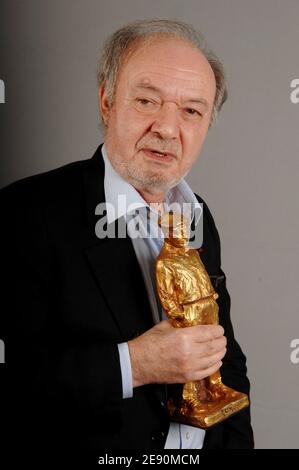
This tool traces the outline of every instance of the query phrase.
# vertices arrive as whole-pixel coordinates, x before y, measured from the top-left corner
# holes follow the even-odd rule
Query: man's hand
[[[133,382],[133,387],[151,383],[185,383],[189,381],[199,380],[211,375],[219,369],[222,364],[221,360],[224,356],[226,352],[226,339],[224,335],[224,329],[219,325],[200,325],[182,328],[174,328],[171,324],[171,320],[164,320],[140,336],[128,342],[132,368]]]

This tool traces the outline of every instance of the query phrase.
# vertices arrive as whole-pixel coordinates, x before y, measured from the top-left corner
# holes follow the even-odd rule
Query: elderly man
[[[244,356],[235,339],[229,313],[230,301],[220,263],[220,245],[218,233],[208,207],[200,197],[195,195],[183,179],[197,159],[209,129],[226,98],[226,85],[221,63],[207,47],[202,36],[190,26],[180,22],[165,20],[136,21],[118,30],[106,43],[100,63],[98,76],[100,112],[104,126],[104,144],[100,145],[91,159],[75,162],[54,170],[16,182],[1,190],[2,238],[2,257],[5,275],[3,295],[6,299],[6,308],[1,323],[1,334],[6,346],[10,425],[6,431],[17,444],[25,443],[27,450],[51,449],[51,453],[63,450],[97,451],[104,449],[252,448],[253,440],[248,408],[208,431],[189,426],[170,422],[166,408],[168,385],[206,378],[220,368],[225,385],[246,393],[250,392]],[[166,318],[156,292],[153,267],[163,241],[158,237],[101,237],[97,230],[101,202],[112,208],[105,216],[110,227],[128,223],[131,217],[128,207],[133,202],[143,215],[162,209],[164,203],[203,204],[203,241],[201,257],[218,293],[220,325],[199,325],[180,329],[174,328]],[[118,207],[118,195],[125,196],[126,204]]]

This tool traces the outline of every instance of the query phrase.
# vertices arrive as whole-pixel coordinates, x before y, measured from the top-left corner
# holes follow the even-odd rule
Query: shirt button
[[[186,434],[186,438],[188,441],[190,437],[190,433],[188,431]]]

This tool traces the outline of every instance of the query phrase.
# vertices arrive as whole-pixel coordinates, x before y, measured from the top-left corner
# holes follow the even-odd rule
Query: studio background
[[[201,29],[209,43],[224,63],[229,82],[229,99],[220,114],[218,124],[209,132],[203,151],[187,179],[193,189],[206,200],[215,218],[222,242],[222,262],[232,300],[232,315],[236,336],[248,358],[248,372],[251,383],[253,424],[257,448],[298,448],[299,397],[299,364],[292,363],[290,342],[299,336],[298,304],[299,202],[299,141],[298,137],[299,105],[291,102],[291,80],[299,78],[298,41],[299,0],[187,0],[183,2],[178,0],[108,0],[0,0],[0,78],[5,82],[5,103],[0,105],[0,186],[30,175],[52,169],[72,161],[90,158],[102,138],[99,127],[96,75],[96,66],[100,48],[105,38],[120,26],[135,19],[159,17],[184,20]]]

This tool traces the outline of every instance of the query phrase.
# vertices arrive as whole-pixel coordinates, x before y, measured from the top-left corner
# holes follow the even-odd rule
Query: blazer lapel
[[[98,204],[105,202],[104,185],[104,164],[100,146],[84,168],[83,175],[83,182],[85,189],[87,222],[92,230],[93,234],[93,243],[85,248],[88,264],[95,277],[101,294],[106,300],[107,305],[117,324],[122,338],[126,341],[148,329],[154,325],[148,297],[141,272],[131,240],[128,236],[121,238],[117,237],[119,226],[118,220],[113,227],[116,238],[97,238],[95,234],[95,226],[100,217],[95,214],[95,209]]]

